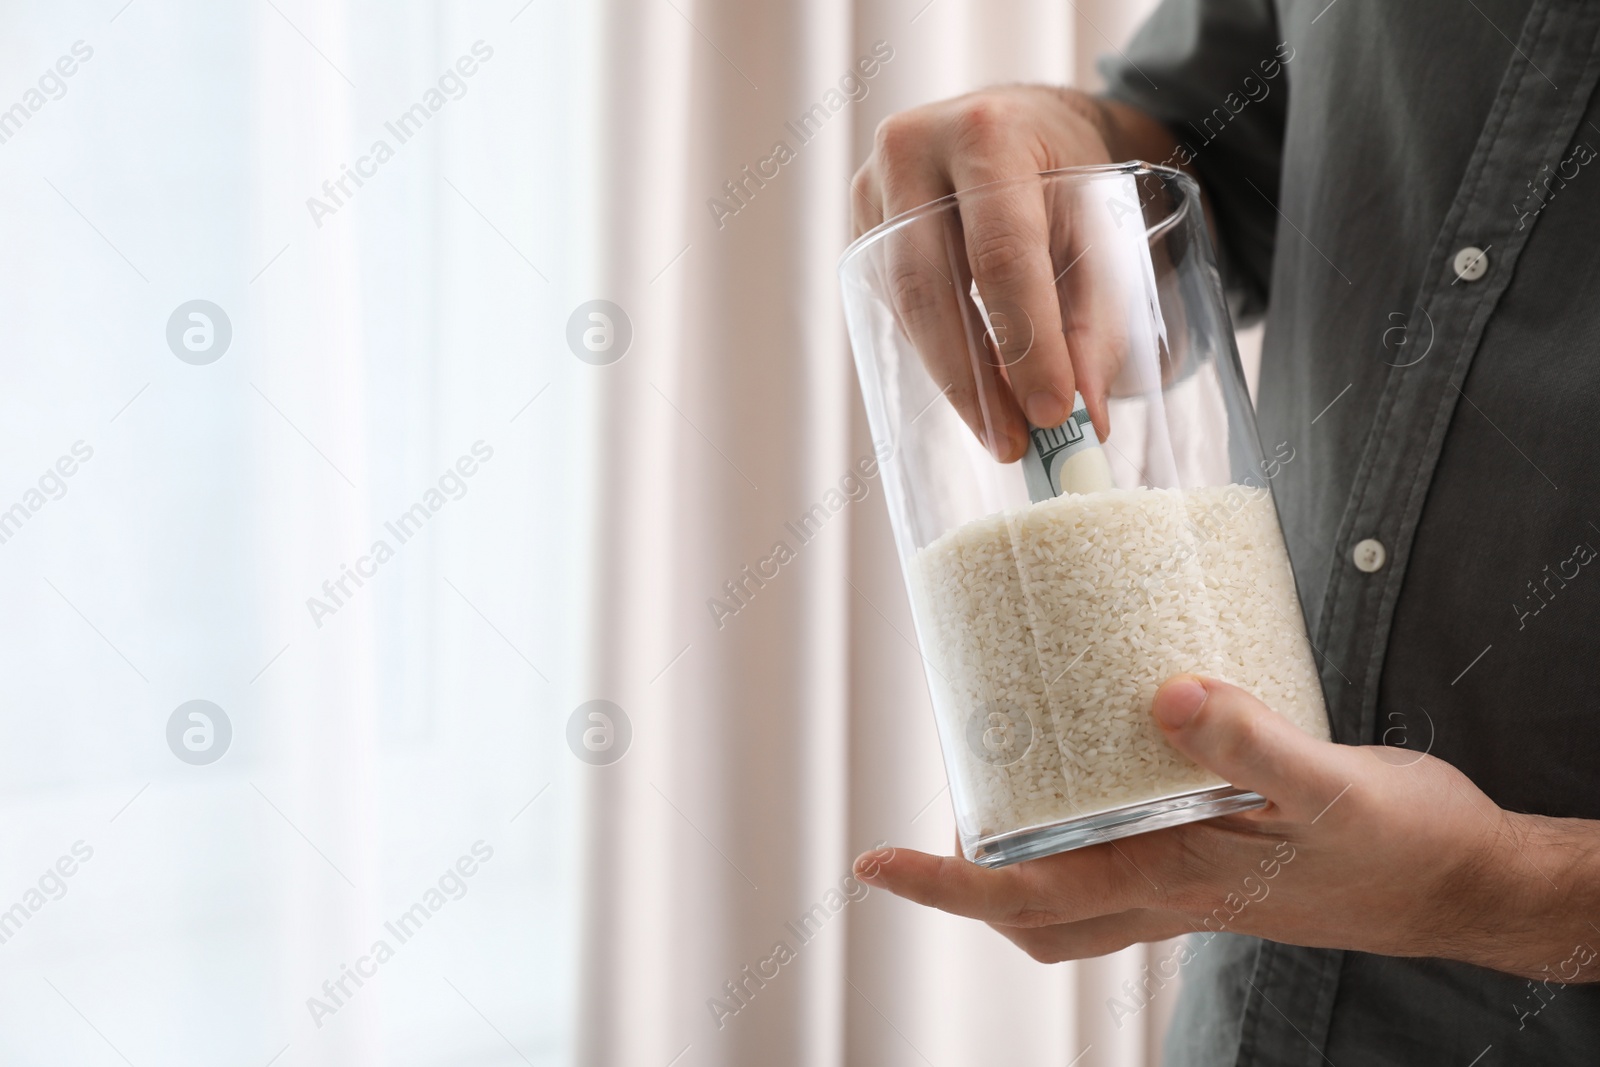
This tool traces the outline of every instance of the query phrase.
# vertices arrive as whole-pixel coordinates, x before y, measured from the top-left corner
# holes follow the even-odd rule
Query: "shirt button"
[[[1353,547],[1352,558],[1355,566],[1364,573],[1372,573],[1381,569],[1386,561],[1386,550],[1382,543],[1377,540],[1368,538],[1359,542]]]
[[[1454,257],[1453,268],[1458,279],[1470,282],[1478,280],[1487,272],[1488,262],[1486,252],[1474,246],[1468,246],[1459,250]]]

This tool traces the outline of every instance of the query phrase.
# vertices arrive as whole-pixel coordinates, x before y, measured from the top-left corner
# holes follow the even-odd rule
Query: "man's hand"
[[[994,870],[899,848],[865,854],[856,861],[857,877],[916,902],[985,921],[1042,963],[1078,959],[1192,932],[1238,932],[1289,944],[1452,959],[1527,976],[1579,982],[1600,980],[1592,949],[1575,968],[1573,946],[1600,944],[1600,932],[1588,920],[1600,917],[1600,823],[1514,814],[1499,808],[1451,765],[1422,753],[1380,746],[1356,748],[1314,740],[1236,686],[1182,675],[1160,689],[1152,710],[1169,743],[1238,787],[1254,790],[1270,801],[1264,809],[1159,831]]]
[[[1091,226],[1074,217],[1073,197],[1065,190],[1047,196],[1040,182],[964,201],[959,234],[944,234],[938,220],[915,221],[889,239],[887,268],[899,322],[966,423],[1002,462],[1018,460],[1027,448],[1027,423],[1055,428],[1071,413],[1074,390],[1080,392],[1101,439],[1110,431],[1105,399],[1120,362],[1118,336],[1122,315],[1107,311],[1106,280],[1092,259],[1072,269],[1095,246]],[[857,235],[911,208],[988,183],[1066,167],[1171,157],[1175,142],[1164,126],[1140,112],[1068,89],[1008,85],[892,115],[877,128],[873,153],[853,179],[852,211]],[[962,305],[974,280],[990,319],[986,337],[972,337],[973,310]]]

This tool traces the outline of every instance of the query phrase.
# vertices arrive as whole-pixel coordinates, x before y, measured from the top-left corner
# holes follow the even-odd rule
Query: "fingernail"
[[[1059,395],[1050,390],[1040,389],[1030,394],[1024,402],[1024,410],[1032,424],[1041,428],[1052,428],[1060,425],[1070,412],[1066,404]]]
[[[1177,729],[1186,725],[1205,702],[1208,693],[1195,678],[1185,676],[1171,680],[1159,689],[1154,701],[1153,710],[1155,717],[1164,728]]]
[[[998,462],[1007,463],[1020,456],[1027,448],[1027,439],[1025,433],[1008,432],[999,428],[993,428],[980,435],[980,438]]]
[[[893,855],[892,850],[874,850],[862,854],[858,857],[853,866],[853,872],[858,879],[872,884],[878,880],[882,867]]]
[[[1012,438],[995,428],[988,433],[986,439],[990,450],[998,462],[1007,462],[1012,445]]]

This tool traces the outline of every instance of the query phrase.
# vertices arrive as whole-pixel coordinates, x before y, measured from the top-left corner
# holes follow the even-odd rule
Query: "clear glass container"
[[[859,238],[840,264],[849,331],[883,481],[938,726],[962,848],[968,859],[991,867],[1259,806],[1265,802],[1194,764],[1164,741],[1149,712],[1155,690],[1174,674],[1193,672],[1239,684],[1313,736],[1329,737],[1324,700],[1271,490],[1272,479],[1295,458],[1290,442],[1261,447],[1196,183],[1182,172],[1138,163],[1062,170],[977,187],[902,214]],[[1045,312],[1007,303],[971,280],[962,221],[977,225],[1001,204],[1038,221],[1057,281]],[[1028,427],[1007,383],[1040,347],[1035,329],[1060,330],[1074,364],[1107,383],[1103,442],[1080,396],[1073,414],[1059,427]],[[1029,441],[1023,460],[1008,462],[1008,425],[1012,451]]]

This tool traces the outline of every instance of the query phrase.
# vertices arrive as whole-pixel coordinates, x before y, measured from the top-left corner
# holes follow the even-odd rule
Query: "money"
[[[1054,498],[1065,492],[1085,493],[1111,488],[1113,484],[1109,468],[1081,394],[1075,393],[1072,413],[1060,426],[1051,428],[1029,427],[1029,448],[1021,460],[1030,501],[1035,502]]]

